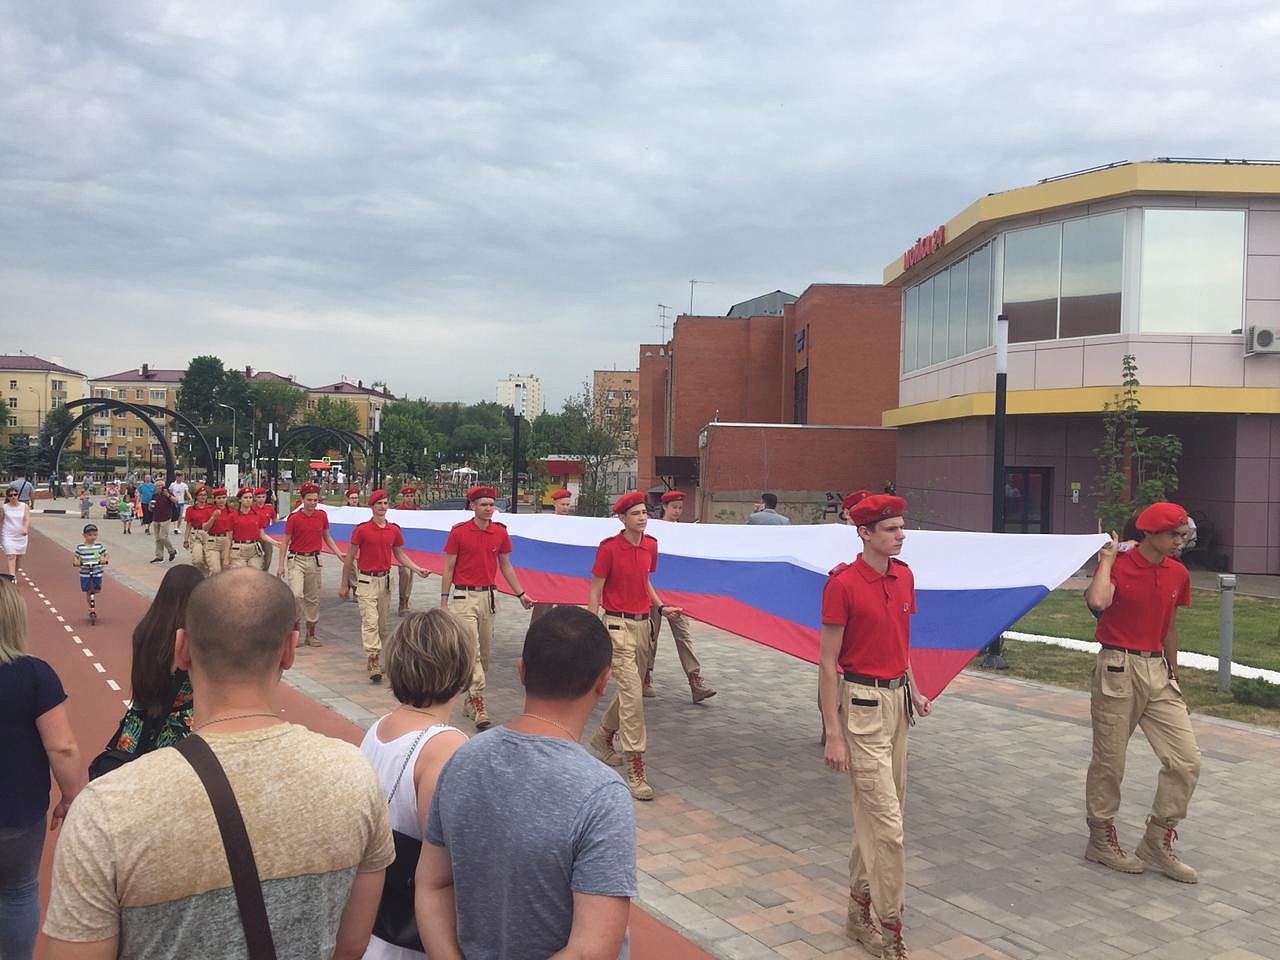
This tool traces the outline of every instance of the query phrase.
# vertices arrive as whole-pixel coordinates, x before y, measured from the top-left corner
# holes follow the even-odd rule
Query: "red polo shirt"
[[[512,553],[512,544],[505,524],[491,519],[486,529],[481,530],[472,518],[451,527],[444,549],[445,554],[457,555],[452,583],[463,586],[489,586],[495,584],[499,555]]]
[[[651,607],[648,589],[648,576],[657,569],[658,543],[654,537],[644,534],[639,545],[631,543],[623,532],[600,542],[592,569],[592,576],[604,578],[601,602],[603,610],[635,614],[647,613]]]
[[[296,553],[309,553],[318,552],[323,549],[323,534],[330,528],[325,510],[318,508],[309,516],[301,509],[290,514],[285,525],[285,535],[289,537],[289,551]]]
[[[411,510],[419,510],[420,506],[416,504],[412,504],[400,503],[390,508],[390,509]]]
[[[255,506],[254,510],[258,512],[263,518],[263,527],[265,528],[275,521],[277,514],[275,507],[271,504],[265,504],[260,507]]]
[[[220,535],[229,533],[231,530],[231,522],[232,514],[238,509],[229,505],[224,507],[213,522],[208,531],[210,535]],[[215,505],[212,510],[219,510]]]
[[[1096,626],[1095,638],[1098,642],[1134,650],[1157,652],[1163,650],[1163,642],[1174,619],[1175,606],[1191,606],[1190,583],[1188,571],[1177,559],[1165,558],[1158,564],[1150,564],[1136,548],[1117,555],[1112,567],[1110,578],[1115,588],[1113,602],[1102,614]]]
[[[197,503],[194,503],[186,508],[184,517],[189,529],[193,530],[197,530],[201,529],[211,516],[214,508],[209,504],[202,506]]]
[[[906,564],[892,557],[883,576],[866,562],[860,553],[855,562],[829,578],[823,592],[821,621],[825,625],[841,625],[844,629],[843,640],[838,661],[842,671],[880,679],[894,679],[903,675],[909,666],[909,616],[916,612],[913,574]]]
[[[403,547],[404,541],[401,529],[397,524],[390,522],[380,527],[371,519],[356,526],[350,537],[350,544],[358,548],[357,568],[363,571],[380,573],[388,570],[395,564],[394,547]]]
[[[230,528],[233,539],[239,541],[258,540],[262,531],[266,525],[262,513],[252,507],[248,513],[241,513],[238,509],[231,514]]]

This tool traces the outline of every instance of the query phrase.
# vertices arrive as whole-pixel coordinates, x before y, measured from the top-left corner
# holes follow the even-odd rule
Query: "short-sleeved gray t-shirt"
[[[635,820],[632,799],[620,776],[576,744],[563,739],[523,734],[499,727],[472,738],[453,755],[440,774],[425,828],[425,841],[447,849],[452,864],[460,946],[468,960],[517,960],[548,957],[566,946],[573,920],[573,893],[634,898],[637,894],[635,860]],[[624,941],[620,959],[629,957],[629,942]]]

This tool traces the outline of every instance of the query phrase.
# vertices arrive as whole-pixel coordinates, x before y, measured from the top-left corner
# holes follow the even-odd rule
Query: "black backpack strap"
[[[208,793],[227,857],[250,960],[276,960],[276,953],[262,892],[260,877],[240,809],[224,770],[206,741],[198,735],[190,735],[174,747],[191,764]]]

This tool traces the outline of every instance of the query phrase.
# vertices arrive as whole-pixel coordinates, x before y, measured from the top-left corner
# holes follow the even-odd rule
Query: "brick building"
[[[804,522],[824,513],[830,498],[859,485],[877,489],[893,478],[894,432],[882,426],[883,413],[897,402],[900,292],[876,285],[813,284],[797,299],[779,291],[732,309],[726,317],[679,316],[670,343],[642,345],[639,358],[638,483],[653,494],[672,486],[693,497],[699,520],[741,520],[763,489],[778,493],[783,511]],[[781,309],[781,313],[753,313],[751,304]]]

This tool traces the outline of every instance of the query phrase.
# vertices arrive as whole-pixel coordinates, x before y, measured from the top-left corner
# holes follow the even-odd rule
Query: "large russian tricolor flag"
[[[659,567],[651,580],[665,602],[683,607],[688,616],[811,662],[818,661],[821,593],[831,567],[854,560],[861,548],[855,531],[846,525],[766,526],[670,523],[651,519],[647,531],[659,541]],[[920,690],[929,697],[937,695],[977,652],[1083,565],[1105,540],[1104,536],[1012,535],[910,530],[901,556],[915,574],[918,612],[912,621],[912,667]],[[513,541],[512,561],[528,594],[537,601],[586,604],[594,552],[600,541],[622,529],[616,518],[501,514]],[[421,565],[439,573],[443,566],[443,547],[450,526],[473,517],[469,511],[391,511],[387,517],[401,526],[409,553]],[[368,508],[326,508],[335,540],[345,544],[354,525],[370,517]]]

